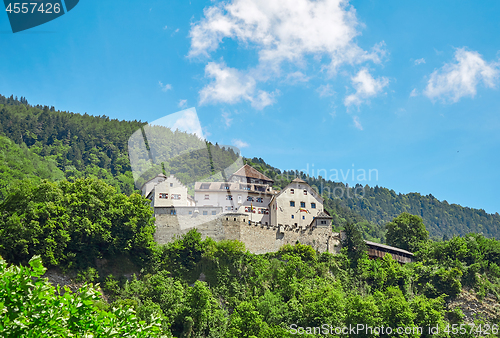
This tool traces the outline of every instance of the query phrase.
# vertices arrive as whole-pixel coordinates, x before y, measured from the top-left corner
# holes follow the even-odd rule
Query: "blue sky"
[[[152,121],[186,108],[195,107],[205,134],[209,141],[239,146],[245,157],[261,157],[272,165],[284,169],[324,169],[329,173],[376,169],[379,176],[358,183],[388,187],[402,193],[415,192],[433,195],[439,199],[492,212],[500,212],[496,193],[500,190],[499,154],[500,146],[500,53],[500,4],[496,1],[363,1],[342,2],[330,0],[229,0],[224,3],[213,1],[106,1],[82,0],[71,12],[51,22],[24,32],[12,34],[6,14],[0,15],[0,94],[24,96],[33,104],[53,105],[58,109],[128,120]],[[348,184],[356,183],[349,174]]]

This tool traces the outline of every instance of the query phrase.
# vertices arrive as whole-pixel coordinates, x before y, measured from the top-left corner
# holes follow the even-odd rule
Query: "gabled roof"
[[[328,219],[332,219],[334,218],[325,212],[324,211],[320,212],[317,216],[314,217],[317,218]]]
[[[143,187],[150,182],[159,177],[163,178],[167,178],[167,176],[162,173],[161,173],[156,176],[150,179],[144,183],[142,184],[141,189],[141,191]]]
[[[244,166],[230,176],[237,176],[246,177],[268,181],[273,182],[273,180],[264,175],[246,163]]]

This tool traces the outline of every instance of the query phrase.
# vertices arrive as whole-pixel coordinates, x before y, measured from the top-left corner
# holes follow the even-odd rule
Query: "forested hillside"
[[[53,107],[29,105],[25,98],[4,97],[0,95],[0,135],[7,138],[0,139],[2,150],[1,159],[3,167],[0,179],[0,187],[4,189],[15,179],[34,176],[56,180],[63,178],[73,181],[78,178],[93,176],[106,182],[129,196],[135,189],[128,152],[129,138],[147,123],[139,121],[117,121],[105,116],[90,116],[58,111]],[[482,233],[486,236],[500,238],[500,214],[488,214],[482,210],[468,208],[438,200],[431,195],[423,196],[417,193],[399,194],[386,188],[364,186],[347,187],[342,183],[306,176],[302,173],[291,171],[282,171],[271,166],[261,159],[254,158],[246,161],[268,176],[274,179],[276,188],[281,188],[298,175],[326,196],[325,207],[334,217],[334,225],[340,228],[347,220],[356,223],[363,229],[365,238],[377,241],[384,241],[385,232],[384,225],[403,211],[422,217],[432,237],[441,239],[455,235],[464,235],[470,232]],[[146,179],[160,172],[177,175],[187,185],[198,179],[205,179],[233,163],[238,156],[232,149],[204,143],[193,135],[162,128],[153,132],[162,134],[162,138],[149,137],[148,140],[162,140],[157,145],[149,144],[137,153],[146,162],[158,154],[165,154],[165,161],[154,161],[138,180],[139,185]],[[335,191],[349,191],[349,194],[327,194]],[[359,198],[361,190],[363,198]]]
[[[167,245],[158,245],[153,238],[154,226],[149,200],[137,194],[126,196],[100,180],[90,179],[58,182],[25,183],[11,191],[0,207],[0,280],[5,287],[0,288],[0,337],[41,336],[156,337],[268,338],[301,336],[315,338],[326,336],[373,337],[498,337],[500,317],[500,241],[473,234],[438,242],[428,241],[424,227],[424,237],[410,239],[416,262],[401,265],[389,255],[377,260],[369,259],[362,244],[361,234],[355,225],[346,224],[346,237],[340,254],[318,253],[305,244],[285,245],[277,252],[260,255],[249,253],[242,242],[203,240],[196,228]],[[45,272],[42,263],[47,267],[73,273],[73,283],[101,283],[101,292],[93,286],[78,284],[78,292],[55,288],[39,277]],[[474,313],[456,302],[466,294],[480,304]],[[112,273],[103,266],[119,267],[128,261],[132,269],[121,273]],[[366,326],[373,328],[390,327],[392,334],[371,332]],[[405,239],[404,234],[395,228],[393,239]],[[334,329],[355,327],[343,335]],[[422,225],[421,217],[409,216]],[[401,215],[399,221],[405,222],[409,215]]]
[[[326,198],[325,207],[334,217],[334,226],[348,234],[340,254],[318,253],[305,244],[285,245],[277,252],[260,255],[249,253],[242,242],[203,240],[195,229],[165,246],[154,242],[155,226],[150,201],[136,193],[128,155],[129,137],[145,124],[55,111],[52,107],[28,106],[26,99],[0,98],[0,181],[3,194],[0,201],[0,281],[6,287],[0,288],[0,336],[191,337],[250,338],[295,337],[297,333],[305,337],[322,337],[336,329],[363,324],[372,327],[411,328],[411,332],[398,334],[402,337],[451,337],[498,336],[500,320],[500,242],[485,236],[499,236],[498,216],[441,202],[430,196],[396,194],[388,189],[365,187],[363,199],[352,197],[360,186],[348,188],[343,184],[305,176],[297,172],[283,172],[258,159],[244,160],[275,180],[275,188],[281,188],[299,175],[326,196],[337,187],[349,190],[351,197]],[[215,174],[239,158],[232,149],[210,144],[183,133],[154,129],[167,136],[156,146],[149,141],[137,159],[146,168],[143,179],[160,171],[173,173],[187,183],[199,178],[218,179]],[[362,236],[404,247],[414,251],[415,262],[401,265],[389,255],[379,260],[368,259]],[[44,266],[50,268],[54,276],[59,271],[77,293],[67,288],[55,288],[42,278]],[[172,153],[149,167],[147,162],[168,148]],[[372,334],[367,331],[344,336],[391,337],[397,334]],[[175,152],[169,144],[175,139],[183,139],[182,145]],[[429,240],[425,226],[440,241]],[[471,299],[479,306],[470,312]],[[403,210],[420,216],[403,214],[396,218]],[[486,235],[468,233],[478,229]],[[101,283],[99,288],[85,283]],[[421,236],[413,235],[419,227]],[[459,301],[469,296],[465,305]]]
[[[326,201],[326,206],[335,212],[344,208],[350,209],[351,213],[343,213],[350,221],[362,223],[364,227],[375,235],[381,233],[381,226],[385,224],[404,211],[422,217],[426,226],[432,237],[440,239],[445,238],[450,238],[454,235],[464,235],[471,232],[484,234],[489,237],[500,238],[500,217],[499,213],[489,214],[483,210],[468,208],[438,200],[432,195],[423,196],[417,193],[402,194],[383,187],[373,187],[357,185],[353,187],[348,187],[344,183],[327,180],[321,177],[310,177],[301,172],[295,171],[282,171],[273,167],[260,158],[255,158],[247,162],[260,171],[274,179],[278,188],[282,188],[290,178],[300,177],[318,190],[324,197],[331,196],[333,201]]]

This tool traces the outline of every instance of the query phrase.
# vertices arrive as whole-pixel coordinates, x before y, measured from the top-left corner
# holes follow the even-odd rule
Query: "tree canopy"
[[[429,234],[423,222],[422,218],[405,212],[393,219],[393,221],[386,224],[387,233],[386,238],[387,244],[406,250],[413,251],[418,248],[418,244],[428,239]]]

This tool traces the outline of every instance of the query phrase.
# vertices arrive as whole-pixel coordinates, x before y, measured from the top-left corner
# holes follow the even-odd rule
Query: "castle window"
[[[226,195],[226,200],[233,200],[233,199],[232,195]]]
[[[304,189],[304,195],[307,195],[307,191],[308,190]]]
[[[305,208],[305,202],[300,202],[300,206],[301,208]]]
[[[255,200],[259,203],[263,203],[263,198],[260,198],[260,197]]]
[[[209,199],[209,196],[210,195],[206,194],[204,199],[207,200]]]
[[[247,201],[253,202],[253,197],[249,196],[247,197]]]
[[[316,203],[311,203],[311,208],[314,209],[316,208]]]
[[[168,199],[168,193],[160,193],[159,196],[159,198],[166,199]]]
[[[221,185],[220,189],[224,189],[229,190],[230,189],[230,185],[226,184],[221,184]]]
[[[251,188],[251,186],[249,185],[240,185],[240,189],[245,190],[250,190]]]
[[[212,211],[212,215],[216,215],[216,211]]]
[[[295,207],[295,202],[294,201],[290,201],[290,207]]]
[[[192,215],[192,211],[189,211],[189,215]]]
[[[170,211],[170,215],[176,215],[176,210],[175,209],[171,209]]]
[[[173,187],[173,183],[170,183],[170,187]]]
[[[180,194],[172,194],[172,199],[175,200],[180,200],[181,199]]]
[[[327,222],[325,221],[321,221],[321,224],[327,224]]]
[[[305,216],[302,216],[302,219],[305,219]]]
[[[294,194],[294,189],[290,189],[290,194]]]
[[[294,215],[291,215],[291,218],[294,219]]]
[[[203,211],[203,215],[208,215],[208,211]]]
[[[226,206],[226,211],[232,211],[233,210],[233,206]]]
[[[203,185],[202,183],[200,188],[203,189],[209,189],[210,187],[210,183],[204,183]]]

